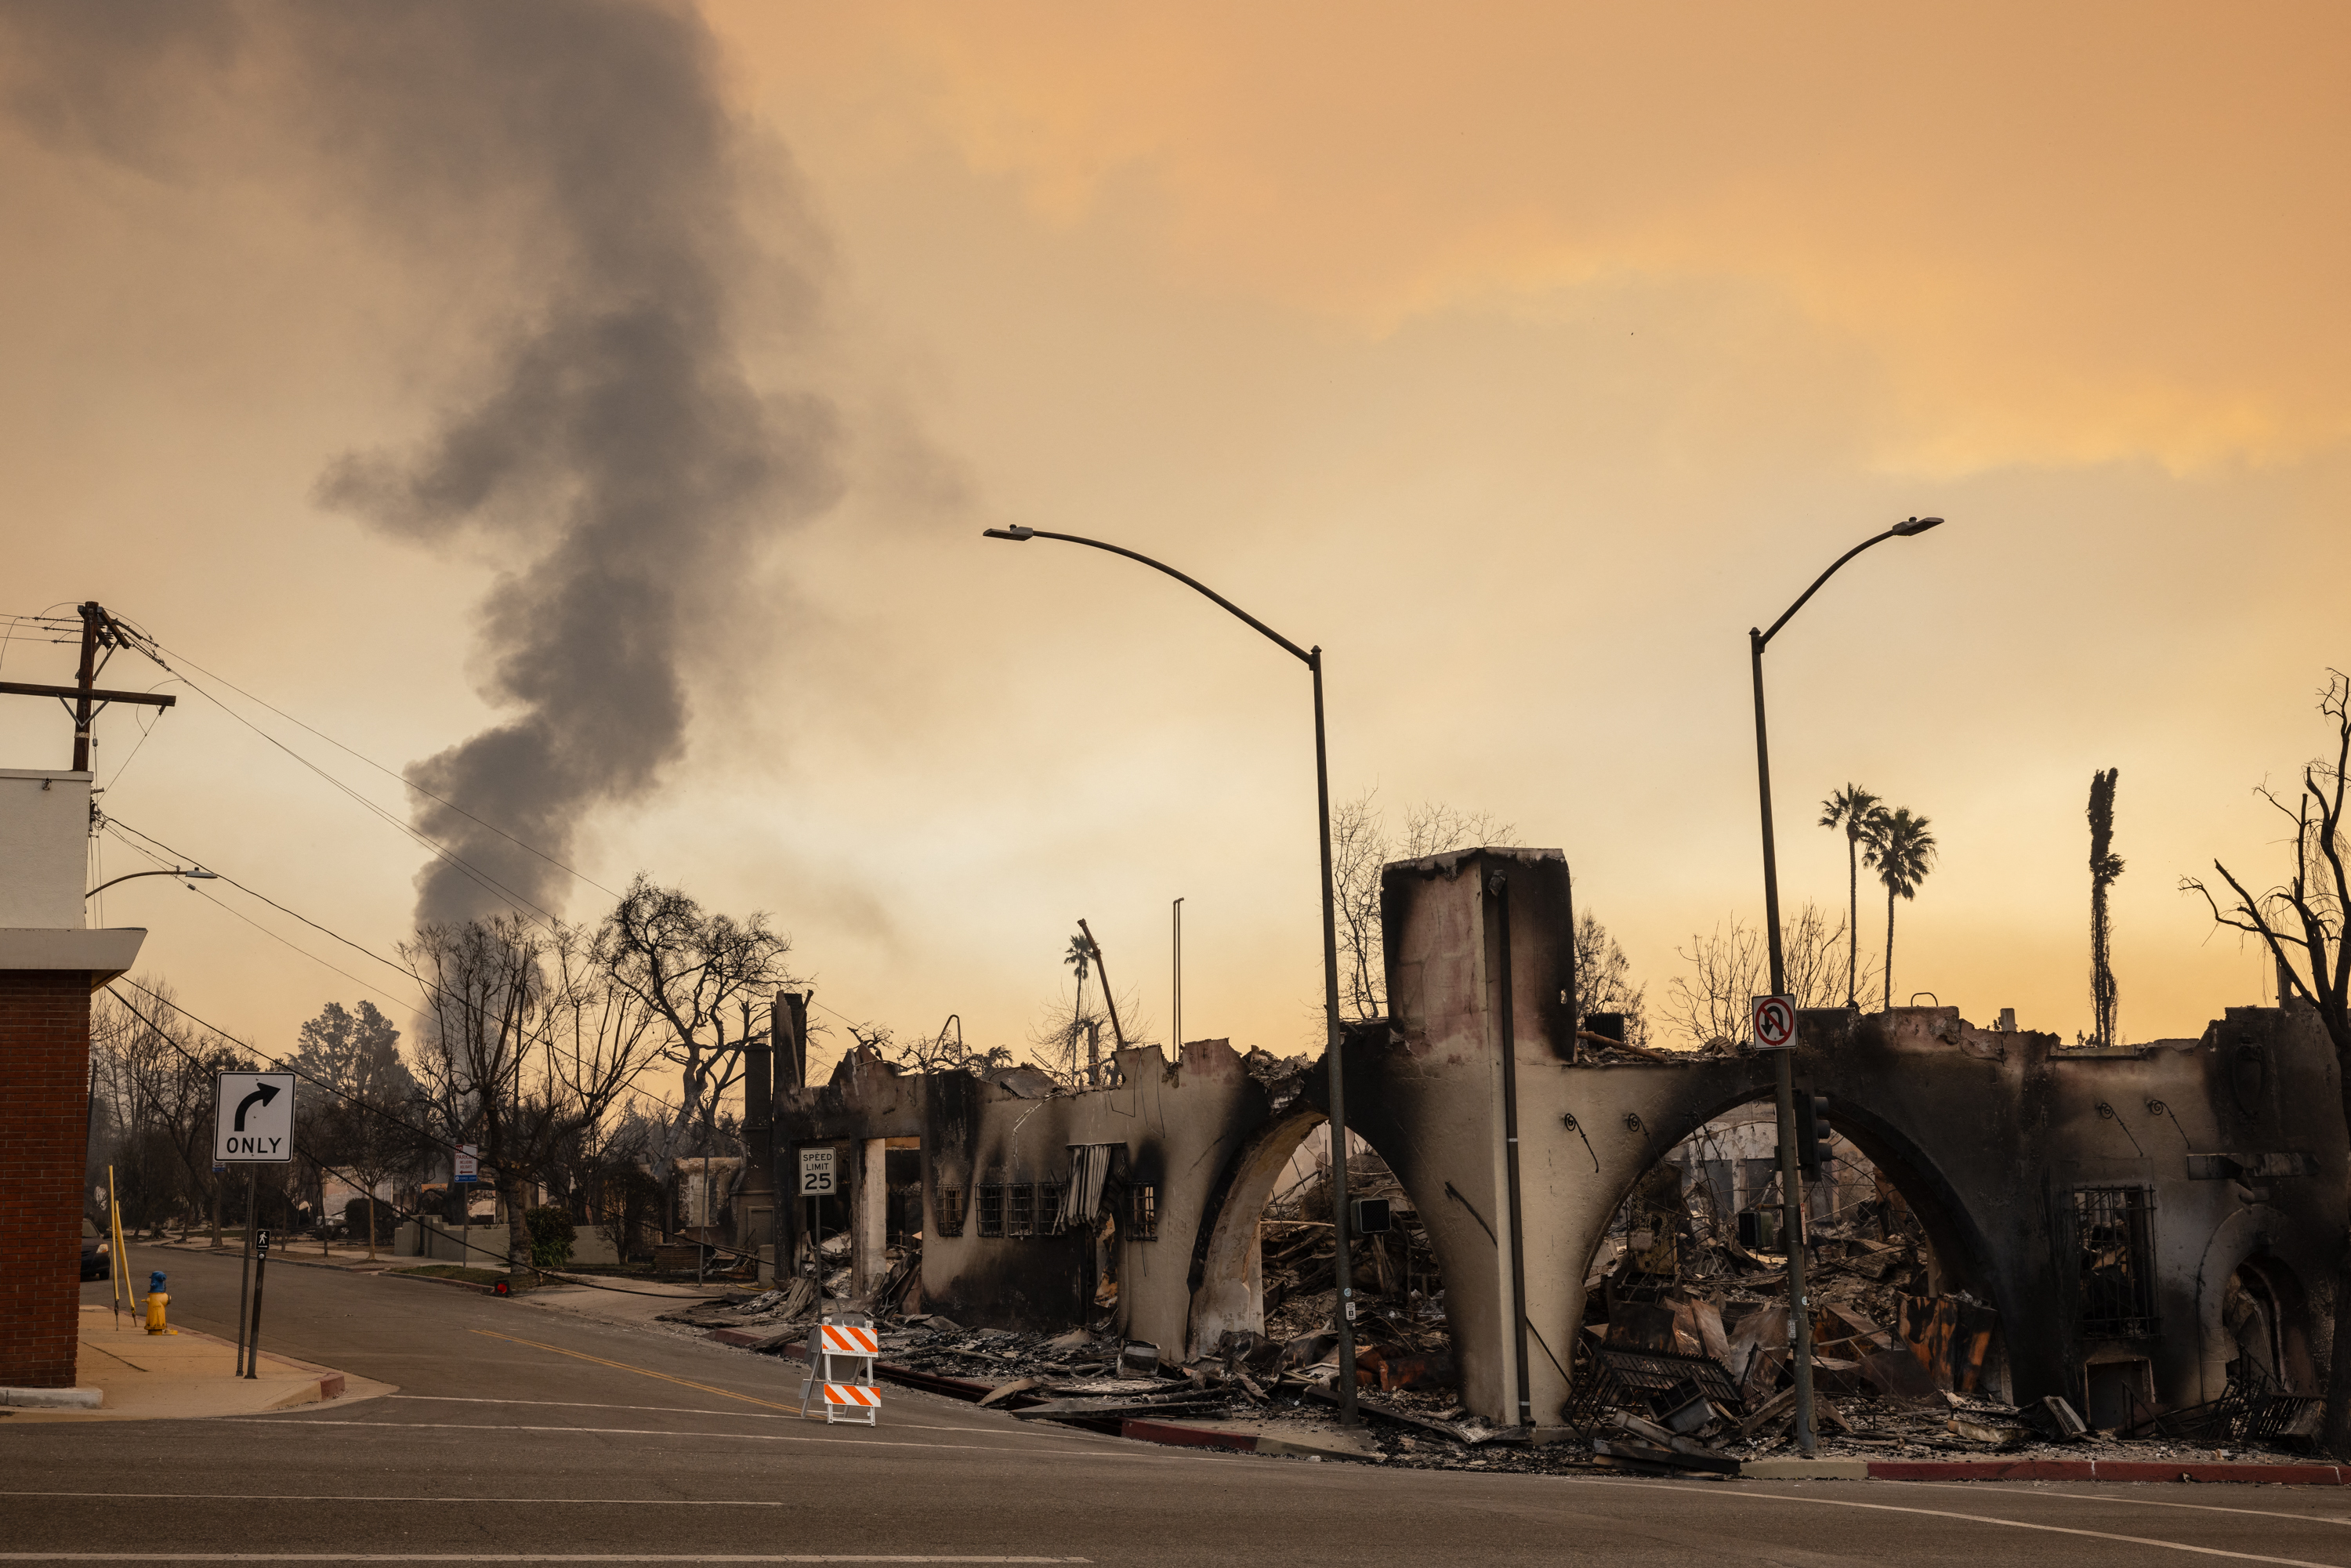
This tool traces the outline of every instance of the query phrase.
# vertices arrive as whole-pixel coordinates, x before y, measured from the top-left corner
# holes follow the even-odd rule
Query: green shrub
[[[531,1260],[534,1266],[541,1268],[557,1268],[568,1263],[576,1234],[575,1223],[567,1210],[556,1206],[543,1206],[526,1210],[525,1218],[532,1239]]]

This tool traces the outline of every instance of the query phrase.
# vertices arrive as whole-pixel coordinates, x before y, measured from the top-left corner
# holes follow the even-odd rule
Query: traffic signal
[[[1353,1199],[1352,1229],[1354,1236],[1366,1237],[1388,1233],[1393,1228],[1391,1206],[1389,1199],[1374,1197]]]
[[[1817,1173],[1822,1166],[1823,1147],[1834,1136],[1828,1119],[1828,1102],[1826,1097],[1814,1094],[1806,1090],[1796,1095],[1795,1111],[1798,1166],[1805,1173]]]

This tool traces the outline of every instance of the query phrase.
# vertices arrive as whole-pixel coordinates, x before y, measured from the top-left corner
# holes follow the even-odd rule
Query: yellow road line
[[[547,1351],[669,1382],[709,1394],[773,1409],[799,1414],[799,1406],[765,1400],[684,1378],[565,1348],[482,1329],[475,1329],[473,1333]]]

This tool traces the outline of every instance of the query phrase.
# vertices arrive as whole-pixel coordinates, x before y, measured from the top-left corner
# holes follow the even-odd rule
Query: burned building
[[[2199,1038],[2112,1049],[2068,1049],[2051,1034],[1978,1027],[1938,1007],[1802,1014],[1793,1065],[1917,1239],[1912,1290],[1924,1315],[1959,1310],[1980,1341],[1970,1376],[2010,1402],[2062,1394],[2104,1427],[2218,1397],[2233,1373],[2315,1393],[2332,1319],[2329,1288],[2346,1234],[2346,1143],[2335,1060],[2314,1019],[2297,1009],[2231,1009]],[[1391,1018],[1345,1033],[1351,1126],[1385,1161],[1435,1254],[1461,1405],[1496,1423],[1555,1423],[1602,1314],[1585,1294],[1634,1196],[1687,1137],[1772,1095],[1769,1057],[1580,1048],[1572,1009],[1571,889],[1559,851],[1483,848],[1387,866],[1382,892]],[[805,1145],[839,1150],[860,1293],[883,1282],[889,1145],[919,1145],[921,1256],[904,1297],[966,1324],[1036,1328],[1097,1323],[1186,1357],[1265,1326],[1260,1218],[1290,1156],[1327,1119],[1322,1063],[1278,1061],[1215,1040],[1120,1051],[1094,1082],[1072,1088],[1029,1071],[902,1074],[870,1055],[852,1054],[826,1084],[777,1091],[779,1192]]]

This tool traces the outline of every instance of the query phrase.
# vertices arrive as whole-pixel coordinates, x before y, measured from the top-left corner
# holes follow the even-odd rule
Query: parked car
[[[111,1279],[111,1262],[109,1244],[92,1220],[85,1216],[82,1226],[79,1279],[83,1281]]]

